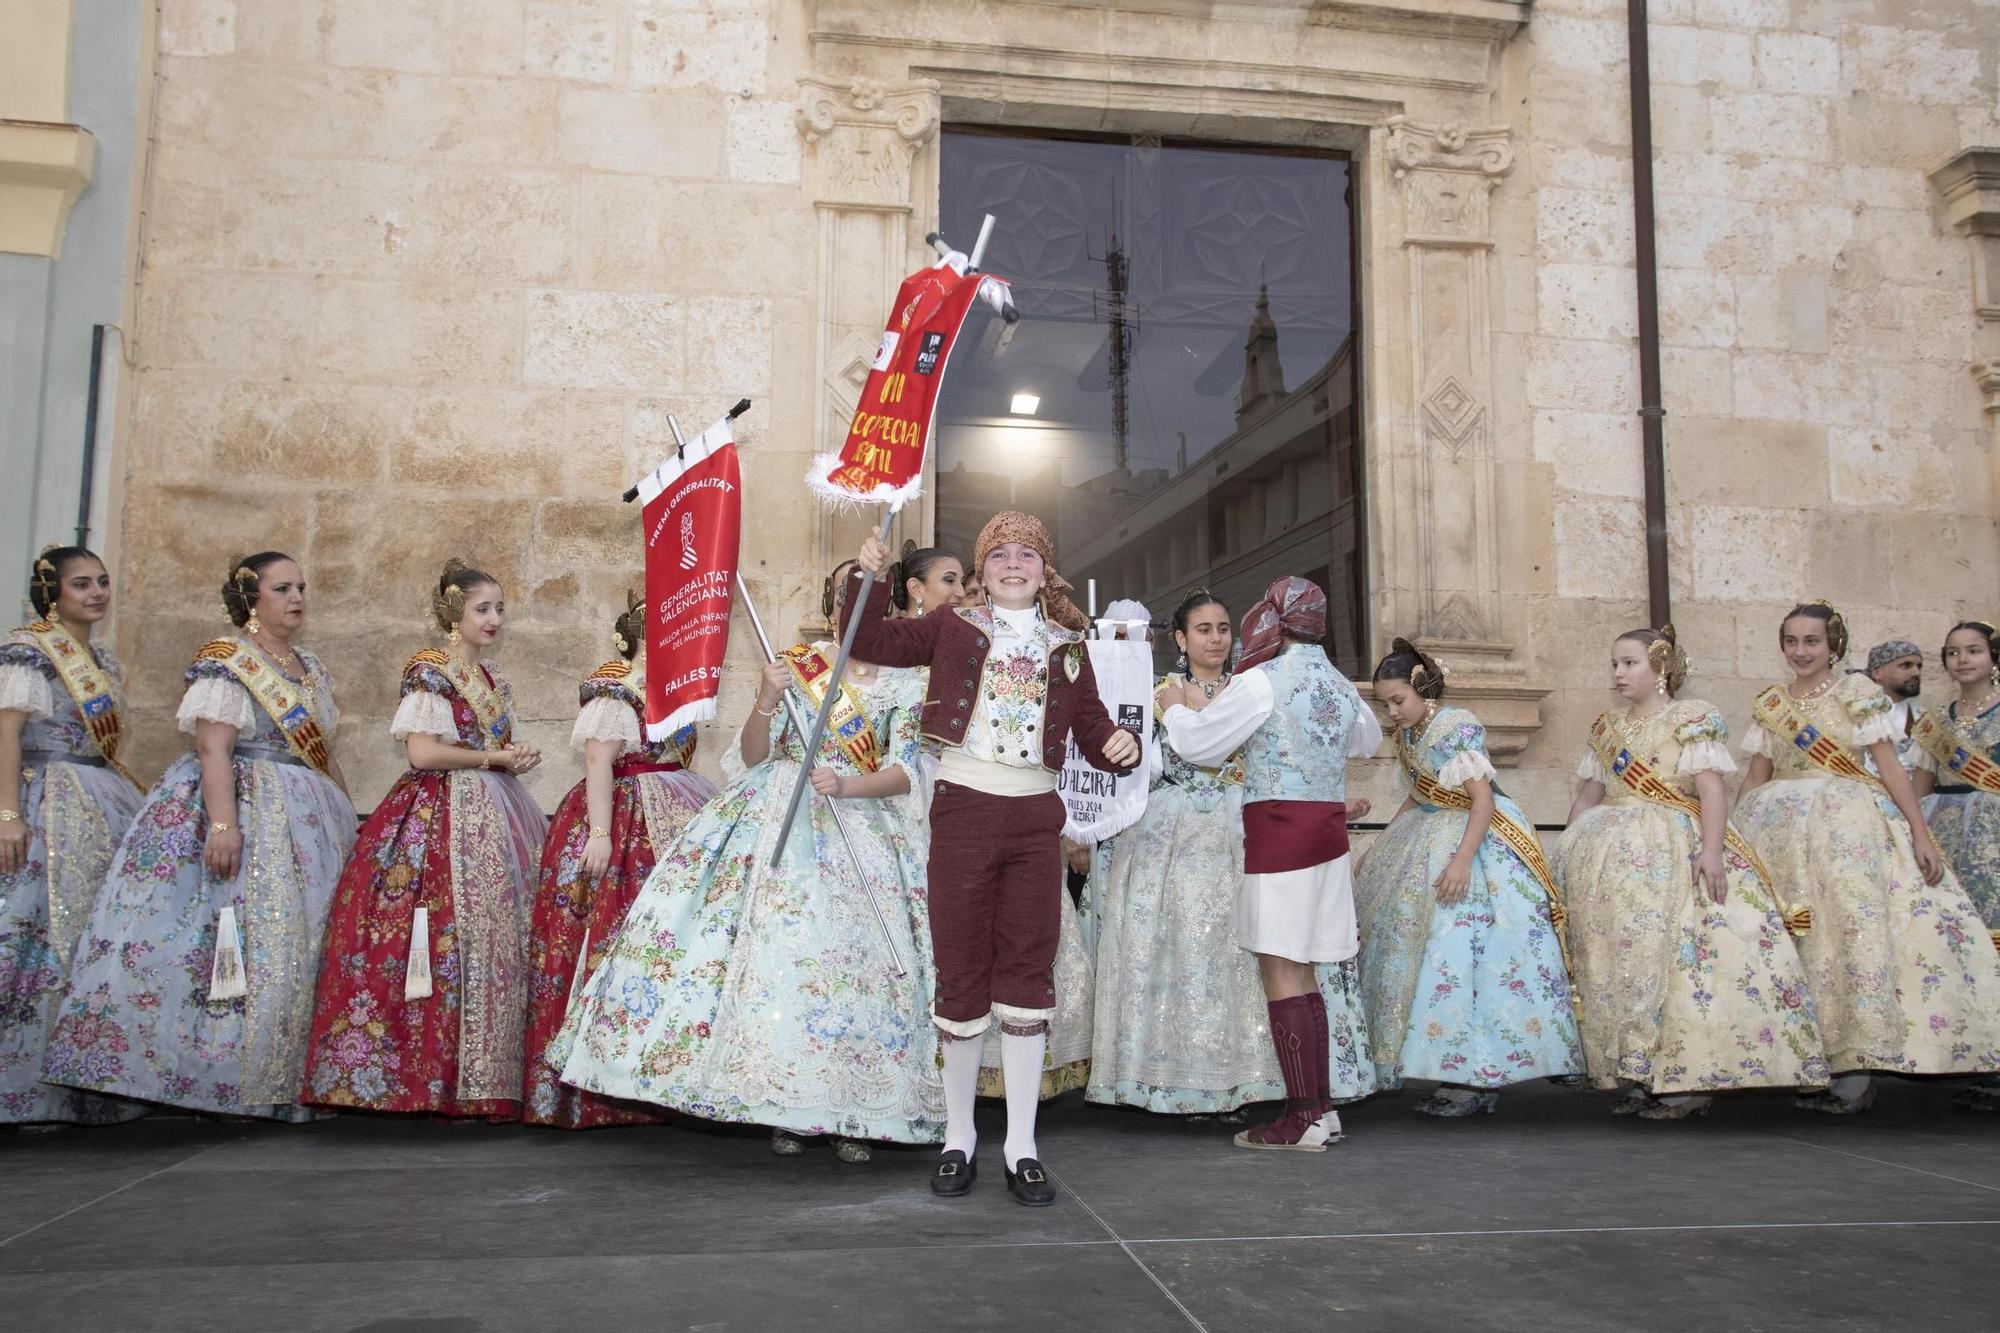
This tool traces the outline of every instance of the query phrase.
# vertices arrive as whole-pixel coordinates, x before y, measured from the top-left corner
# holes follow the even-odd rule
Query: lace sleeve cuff
[[[621,754],[638,750],[644,745],[638,718],[629,704],[613,696],[605,695],[591,699],[582,706],[572,732],[571,746],[581,751],[589,741],[622,742]]]
[[[414,690],[404,696],[390,724],[390,733],[393,739],[400,741],[413,734],[433,735],[452,742],[457,741],[458,731],[450,703],[442,696],[422,690]]]
[[[1775,757],[1769,732],[1764,729],[1760,723],[1753,722],[1745,733],[1739,747],[1740,751],[1749,756],[1770,759]]]
[[[1600,760],[1594,751],[1586,750],[1574,773],[1575,779],[1581,782],[1595,782],[1608,785],[1609,778]]]
[[[1676,774],[1687,776],[1703,772],[1732,773],[1738,769],[1725,744],[1716,740],[1700,740],[1684,745],[1676,766]]]
[[[1935,776],[1940,775],[1941,767],[1935,756],[1926,748],[1920,744],[1909,746],[1910,765],[1917,771],[1927,772]]]
[[[1485,754],[1476,750],[1464,750],[1455,755],[1439,769],[1438,782],[1447,788],[1462,789],[1467,782],[1475,780],[1493,780],[1497,773]]]
[[[229,726],[241,733],[252,729],[255,723],[255,706],[248,692],[232,679],[201,676],[187,687],[177,713],[177,722],[180,732],[193,735],[198,722],[207,721]]]
[[[47,718],[53,713],[54,701],[50,683],[42,673],[26,666],[8,664],[0,666],[0,710],[25,712],[30,719]]]

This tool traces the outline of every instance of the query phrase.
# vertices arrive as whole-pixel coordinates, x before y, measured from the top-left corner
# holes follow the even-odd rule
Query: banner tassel
[[[247,983],[240,935],[234,906],[224,906],[219,911],[208,998],[211,1004],[247,996]]]
[[[404,1000],[417,1000],[431,997],[433,993],[427,907],[419,906],[414,909],[412,921],[411,940],[407,962],[404,989]]]

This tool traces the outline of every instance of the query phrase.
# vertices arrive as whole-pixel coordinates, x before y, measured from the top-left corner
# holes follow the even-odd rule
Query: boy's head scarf
[[[1287,637],[1316,642],[1325,636],[1327,619],[1326,596],[1317,584],[1296,576],[1287,576],[1274,581],[1261,599],[1243,617],[1241,635],[1244,649],[1237,669],[1248,670],[1275,658]]]
[[[1043,523],[1032,515],[1017,511],[1006,511],[993,516],[980,532],[974,548],[973,576],[984,583],[984,568],[988,557],[995,548],[1005,543],[1017,543],[1034,549],[1044,561],[1045,577],[1040,597],[1044,615],[1050,620],[1076,632],[1088,629],[1088,620],[1067,594],[1074,590],[1055,568],[1053,544]]]

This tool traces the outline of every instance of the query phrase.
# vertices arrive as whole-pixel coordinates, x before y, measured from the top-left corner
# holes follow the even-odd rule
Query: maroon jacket
[[[970,725],[992,640],[993,618],[986,606],[957,608],[955,612],[938,611],[915,619],[884,619],[891,592],[880,578],[872,586],[853,645],[853,656],[863,661],[899,668],[929,668],[929,683],[922,714],[922,735],[947,746],[961,746]],[[1050,621],[1049,684],[1043,712],[1043,767],[1058,773],[1066,760],[1068,738],[1073,731],[1080,750],[1094,767],[1124,776],[1134,769],[1110,765],[1102,749],[1117,730],[1099,697],[1089,656],[1079,634]],[[857,606],[852,594],[843,609],[842,628]]]

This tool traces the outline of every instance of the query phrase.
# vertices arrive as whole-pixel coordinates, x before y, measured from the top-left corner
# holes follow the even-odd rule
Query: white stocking
[[[1038,1157],[1035,1139],[1035,1124],[1042,1081],[1044,1056],[1048,1038],[1046,1030],[1027,1036],[1010,1034],[1002,1027],[1001,1046],[1007,1113],[1007,1128],[1004,1155],[1008,1170],[1014,1170],[1021,1157]]]
[[[965,1153],[968,1161],[972,1161],[976,1148],[976,1126],[974,1113],[983,1046],[983,1034],[967,1040],[940,1039],[943,1050],[943,1080],[947,1117],[946,1134],[942,1151],[958,1150]]]

